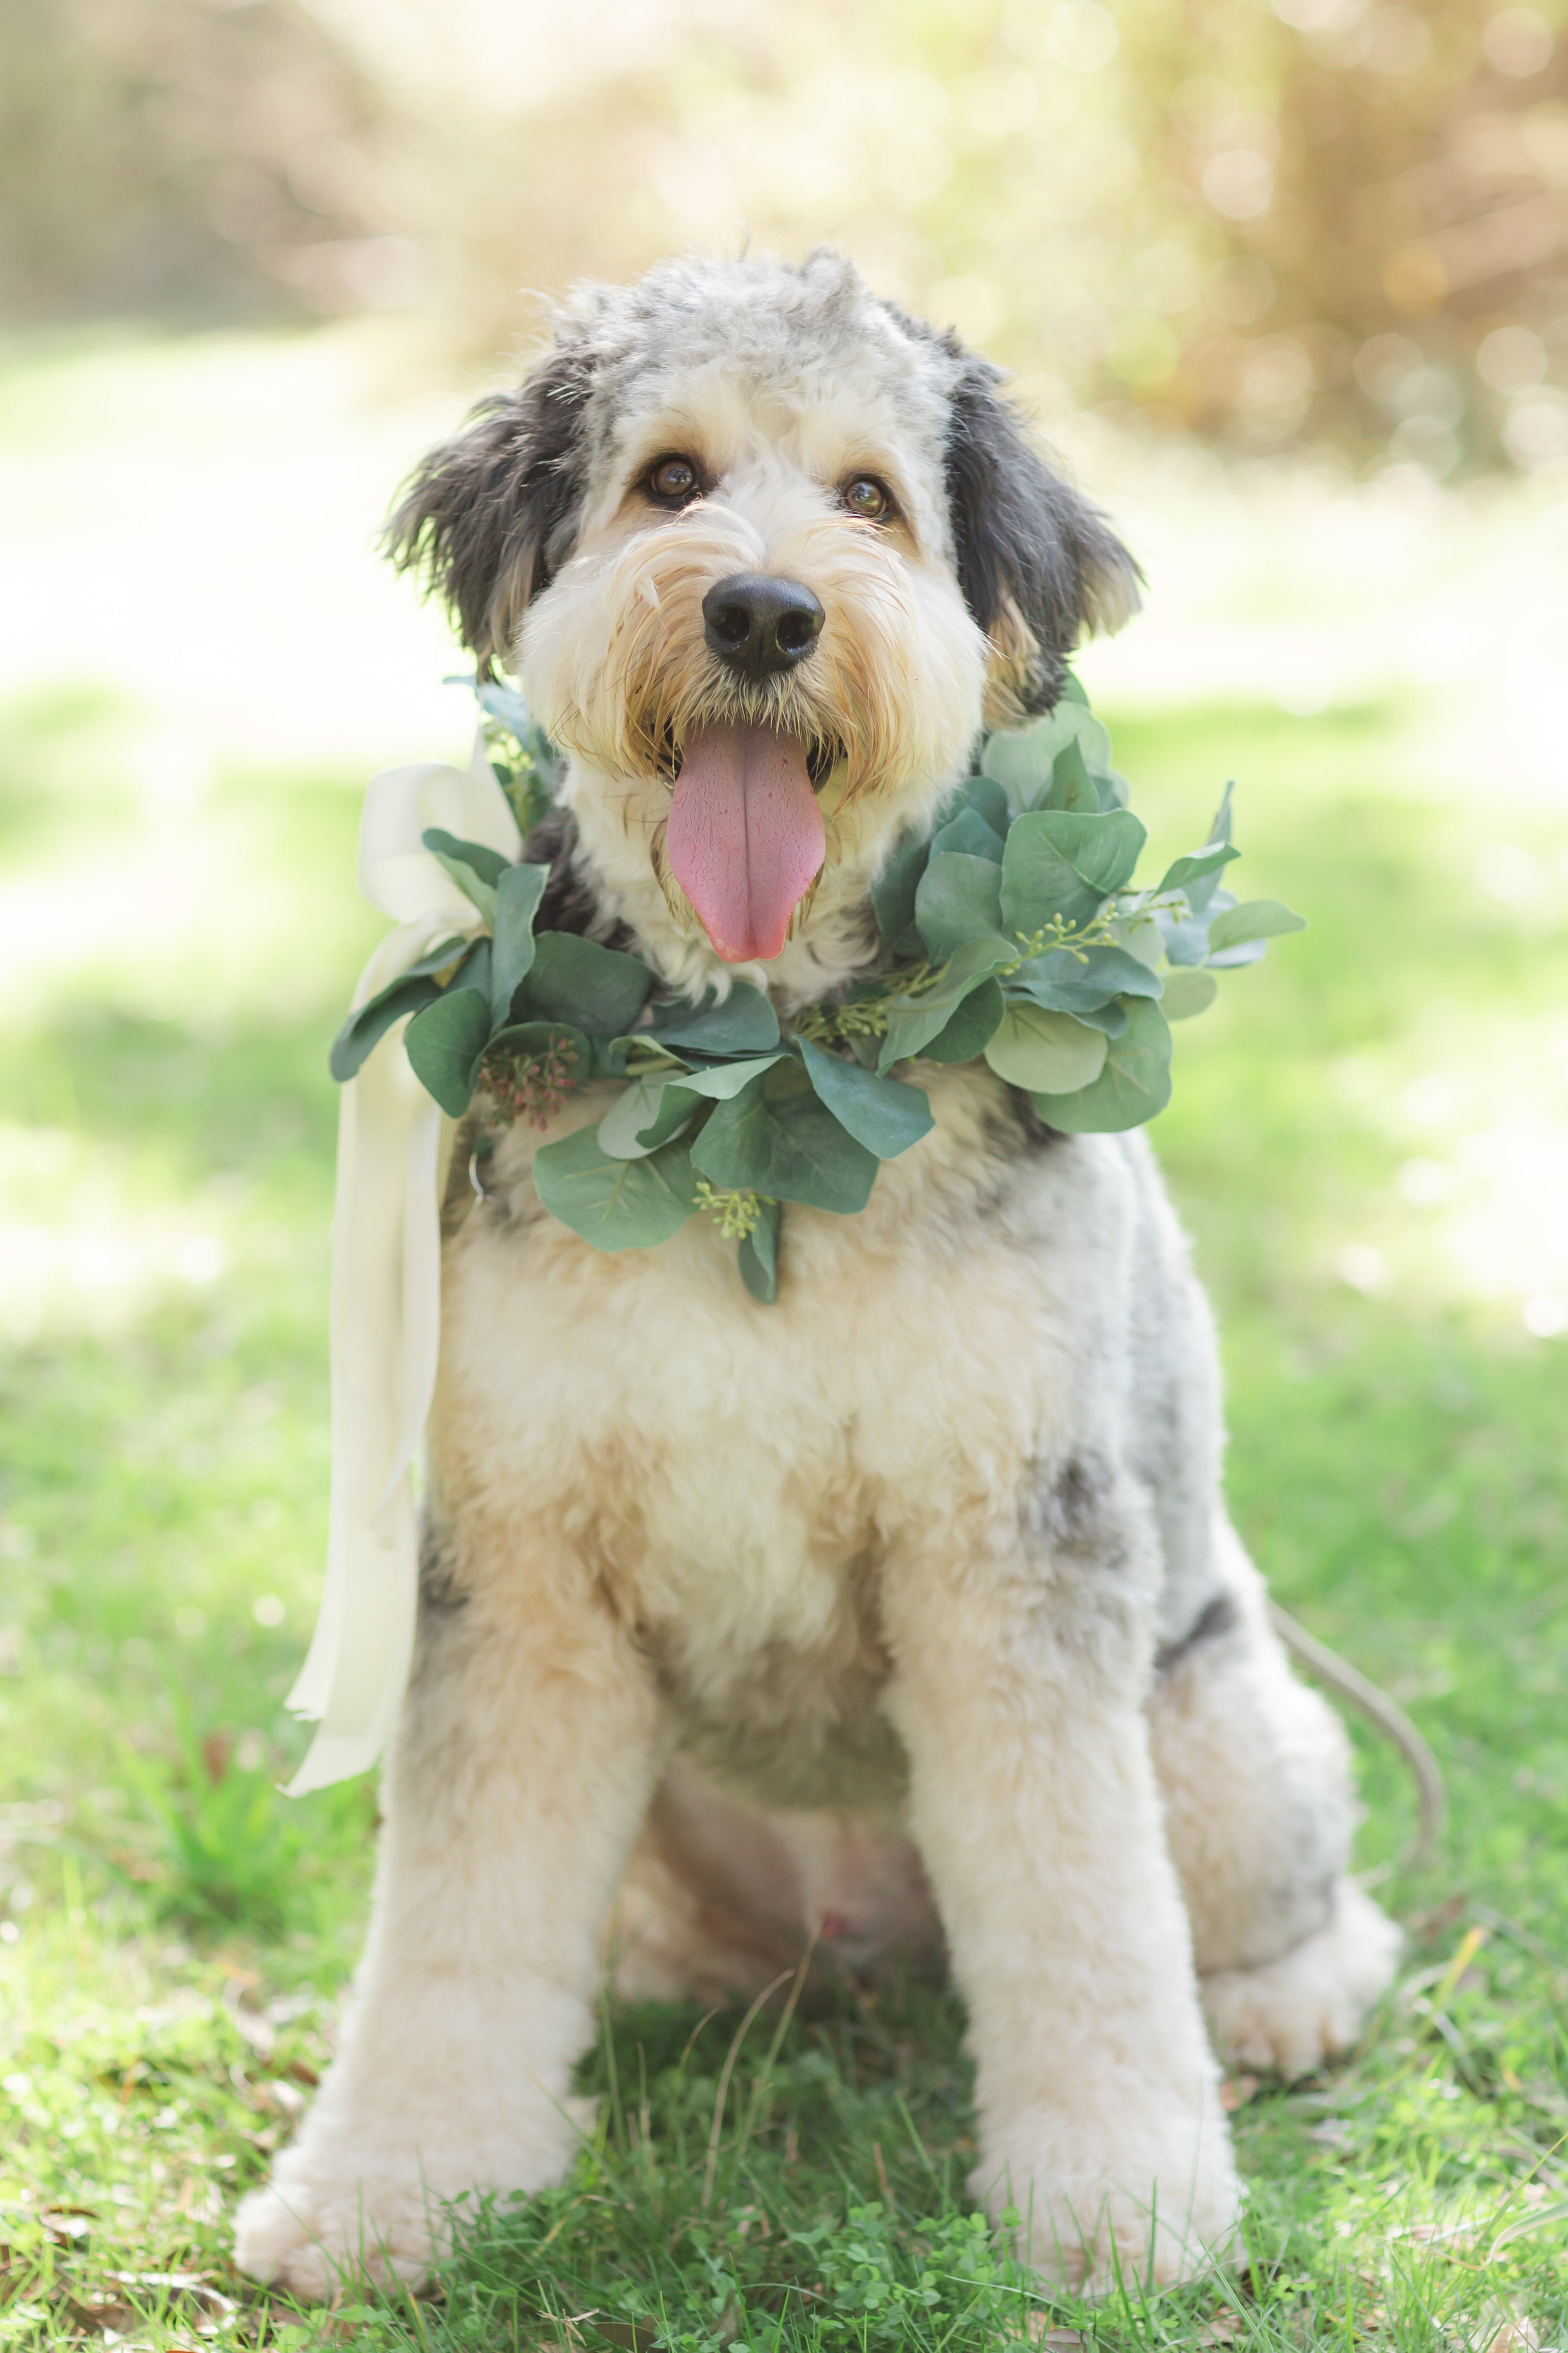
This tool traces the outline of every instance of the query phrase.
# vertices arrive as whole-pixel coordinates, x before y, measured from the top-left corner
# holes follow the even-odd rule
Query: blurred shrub
[[[386,126],[374,85],[338,39],[294,0],[0,0],[0,310],[16,322],[137,313],[199,322],[343,305],[355,300],[354,270],[375,268],[359,255],[380,203],[378,142]]]
[[[1539,7],[1475,0],[793,0],[788,11],[737,11],[717,0],[601,0],[589,11],[546,0],[314,0],[314,15],[293,0],[0,0],[24,27],[22,89],[0,103],[26,125],[23,148],[0,141],[0,185],[21,225],[8,275],[29,301],[167,301],[412,307],[447,352],[489,354],[518,333],[521,290],[629,271],[672,248],[844,242],[878,284],[1009,359],[1045,415],[1087,401],[1256,450],[1329,438],[1365,458],[1387,450],[1437,475],[1503,459],[1528,469],[1568,460],[1568,47]]]

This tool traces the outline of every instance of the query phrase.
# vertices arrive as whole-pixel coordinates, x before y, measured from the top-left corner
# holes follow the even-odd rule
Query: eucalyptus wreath
[[[1217,972],[1259,960],[1270,937],[1304,928],[1303,919],[1271,898],[1239,902],[1220,879],[1235,857],[1228,785],[1206,841],[1143,890],[1131,881],[1147,837],[1082,690],[1072,679],[1055,710],[1025,729],[986,734],[969,776],[935,827],[900,842],[871,893],[882,951],[874,968],[782,1026],[765,993],[737,981],[721,1002],[676,998],[639,958],[574,934],[534,927],[550,871],[431,828],[422,840],[479,913],[483,935],[445,939],[351,1016],[331,1050],[333,1077],[348,1081],[391,1025],[409,1015],[405,1050],[422,1085],[454,1120],[478,1110],[480,1154],[514,1120],[546,1127],[574,1090],[593,1082],[621,1082],[603,1117],[536,1152],[532,1176],[543,1208],[596,1248],[609,1251],[658,1245],[701,1213],[739,1243],[740,1273],[754,1299],[774,1300],[784,1204],[851,1215],[867,1205],[880,1165],[913,1145],[933,1124],[926,1092],[907,1072],[912,1060],[984,1064],[1028,1095],[1041,1121],[1064,1133],[1126,1131],[1155,1116],[1171,1096],[1171,1021],[1200,1014],[1215,997]],[[555,799],[563,764],[519,694],[490,681],[477,685],[490,761],[525,840]]]

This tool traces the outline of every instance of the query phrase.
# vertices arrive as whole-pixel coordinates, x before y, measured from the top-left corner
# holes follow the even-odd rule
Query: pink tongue
[[[797,738],[768,729],[715,726],[702,730],[687,744],[669,812],[666,840],[668,859],[720,956],[730,963],[773,959],[784,946],[792,913],[825,861],[825,823],[808,776],[804,746]]]

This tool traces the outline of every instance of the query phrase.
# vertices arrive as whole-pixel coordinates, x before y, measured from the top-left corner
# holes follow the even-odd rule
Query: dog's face
[[[427,565],[481,665],[511,667],[548,733],[574,756],[566,793],[597,881],[670,976],[689,985],[744,965],[762,981],[801,985],[786,941],[808,946],[817,975],[853,960],[866,886],[904,826],[924,819],[963,765],[982,722],[1016,724],[1057,699],[1066,656],[1087,626],[1113,625],[1136,603],[1134,567],[1094,512],[1042,465],[997,395],[995,369],[872,297],[847,263],[824,252],[795,270],[770,262],[666,264],[629,290],[587,289],[559,322],[556,345],[518,391],[484,402],[466,434],[427,459],[391,529],[396,558]]]

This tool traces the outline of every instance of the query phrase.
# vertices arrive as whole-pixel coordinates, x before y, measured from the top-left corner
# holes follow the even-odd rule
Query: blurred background
[[[847,247],[876,286],[992,350],[1079,481],[1111,510],[1150,575],[1146,614],[1081,665],[1160,855],[1192,847],[1234,776],[1246,881],[1310,918],[1179,1037],[1174,1103],[1153,1131],[1222,1317],[1239,1518],[1285,1600],[1405,1700],[1445,1755],[1458,1820],[1436,1902],[1458,1887],[1568,1933],[1559,1856],[1568,1817],[1568,1548],[1561,1483],[1568,1358],[1568,31],[1563,0],[800,0],[771,11],[693,0],[0,0],[0,1946],[38,1955],[37,2000],[127,2000],[121,1946],[176,1974],[204,1936],[277,1982],[334,1983],[355,1938],[374,1797],[361,1785],[289,1808],[271,1790],[303,1741],[279,1708],[313,1618],[324,1539],[326,1250],[335,1114],[325,1050],[377,923],[353,890],[358,795],[378,764],[465,752],[471,723],[445,625],[374,557],[373,536],[401,474],[541,334],[544,302],[579,275],[623,276],[672,248]],[[1410,1810],[1396,1767],[1366,1747],[1367,1858],[1394,1854]]]

